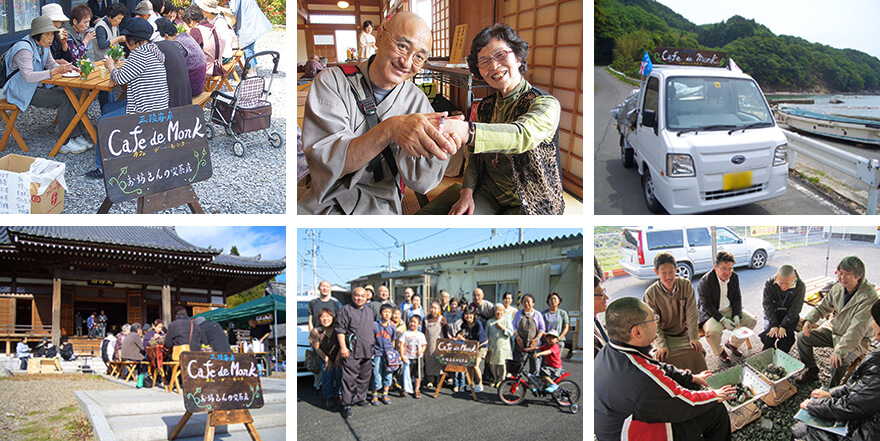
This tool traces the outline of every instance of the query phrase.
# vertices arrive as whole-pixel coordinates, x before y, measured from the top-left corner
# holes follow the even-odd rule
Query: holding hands
[[[392,140],[411,157],[437,158],[445,161],[448,155],[454,155],[462,143],[460,137],[442,132],[444,122],[447,122],[446,112],[441,113],[421,114],[413,114],[397,116],[390,119]],[[447,120],[452,120],[460,117],[452,117]]]

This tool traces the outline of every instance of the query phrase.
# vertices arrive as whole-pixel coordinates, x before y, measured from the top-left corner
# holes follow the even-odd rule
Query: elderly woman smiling
[[[558,164],[558,126],[561,107],[555,98],[529,84],[523,77],[527,70],[528,43],[523,40],[507,25],[496,24],[480,31],[474,39],[467,61],[474,78],[485,80],[497,93],[483,99],[478,106],[476,124],[447,118],[444,131],[457,133],[466,143],[470,153],[466,167],[459,199],[448,214],[562,214],[564,208],[560,170]]]

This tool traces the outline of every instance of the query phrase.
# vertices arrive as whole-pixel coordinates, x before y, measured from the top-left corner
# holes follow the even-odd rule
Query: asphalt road
[[[638,172],[634,169],[626,169],[621,165],[618,141],[618,132],[609,111],[623,100],[634,87],[618,80],[605,71],[605,67],[594,67],[594,200],[594,213],[598,215],[637,215],[652,214],[644,204]],[[739,207],[704,213],[719,215],[781,215],[820,214],[847,214],[824,197],[810,190],[790,178],[788,190],[783,197]]]
[[[352,407],[352,418],[344,420],[338,411],[324,410],[324,396],[314,394],[311,377],[297,378],[297,436],[299,440],[364,440],[433,439],[446,441],[491,439],[502,440],[550,439],[555,440],[583,440],[583,413],[590,412],[592,399],[584,399],[583,363],[563,361],[563,369],[573,373],[570,377],[581,387],[580,412],[576,414],[560,409],[550,397],[534,397],[528,392],[523,403],[513,406],[503,404],[498,398],[495,389],[485,386],[476,403],[467,393],[452,394],[451,388],[444,388],[436,399],[424,389],[420,399],[403,398],[391,391],[391,405]]]

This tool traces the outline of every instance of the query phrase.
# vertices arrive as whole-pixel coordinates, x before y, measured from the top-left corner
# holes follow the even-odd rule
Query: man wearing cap
[[[19,71],[10,77],[3,89],[7,102],[15,105],[23,112],[31,105],[43,108],[57,109],[58,127],[62,130],[68,126],[76,112],[70,100],[61,88],[44,85],[40,82],[53,76],[79,70],[70,64],[59,64],[45,48],[49,48],[59,31],[50,16],[43,15],[32,20],[30,34],[14,44],[5,55],[7,74]],[[79,140],[88,135],[82,123],[78,123],[70,134],[69,141],[65,145],[72,151],[85,151],[86,140]]]
[[[62,27],[65,22],[69,22],[69,18],[64,14],[61,5],[56,3],[51,3],[44,5],[41,9],[41,15],[49,17],[57,29],[59,29],[59,33],[52,43],[51,48],[52,57],[60,64],[72,62],[73,58],[69,48],[67,31]]]
[[[149,0],[144,0],[139,2],[135,10],[136,16],[142,18],[147,21],[150,25],[153,31],[149,39],[151,41],[156,41],[161,38],[156,27],[155,22],[153,7]],[[153,20],[149,19],[153,18]]]
[[[310,174],[298,184],[297,213],[302,214],[402,214],[402,193],[407,186],[418,193],[426,193],[440,183],[448,163],[447,156],[455,153],[462,143],[460,137],[448,138],[438,130],[445,114],[434,112],[423,91],[409,81],[428,59],[432,38],[429,26],[418,16],[410,12],[399,12],[387,22],[377,44],[377,53],[357,67],[358,72],[347,73],[341,68],[327,68],[315,77],[306,101],[303,128],[303,144]],[[354,93],[352,80],[363,92]]]
[[[818,306],[807,314],[801,331],[797,336],[797,346],[800,359],[807,369],[797,378],[798,383],[812,382],[820,377],[814,354],[814,347],[831,347],[832,351],[829,360],[832,369],[830,378],[826,386],[830,388],[837,386],[854,360],[869,352],[873,331],[870,324],[872,320],[870,310],[878,298],[874,285],[865,279],[865,263],[856,256],[847,256],[841,260],[837,267],[837,278],[839,283],[834,284],[829,292],[821,301]],[[817,327],[816,323],[831,313],[833,317]]]

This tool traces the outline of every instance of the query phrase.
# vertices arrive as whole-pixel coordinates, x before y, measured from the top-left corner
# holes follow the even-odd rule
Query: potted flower
[[[85,58],[81,58],[77,63],[81,73],[81,80],[87,80],[89,75],[94,69],[94,64],[89,60]]]
[[[113,62],[117,62],[123,57],[124,53],[121,47],[117,45],[113,45],[109,51],[108,50],[108,55],[115,61]]]

